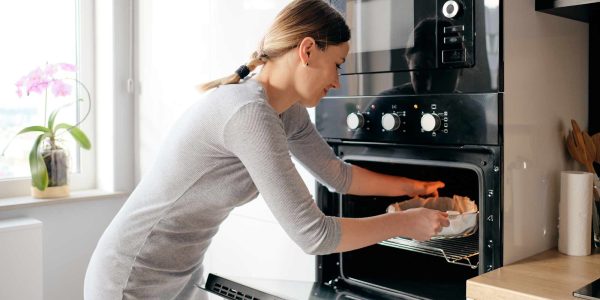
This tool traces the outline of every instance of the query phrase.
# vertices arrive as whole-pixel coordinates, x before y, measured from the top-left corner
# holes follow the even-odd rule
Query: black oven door
[[[461,146],[389,145],[374,143],[331,143],[340,158],[347,162],[376,172],[428,181],[442,180],[447,186],[439,190],[440,196],[452,197],[456,195],[468,197],[477,204],[479,211],[477,231],[467,236],[421,242],[397,238],[388,240],[375,245],[343,253],[318,257],[317,268],[318,281],[323,282],[337,281],[360,290],[370,290],[399,298],[418,299],[464,299],[466,292],[466,280],[501,266],[502,238],[500,222],[501,218],[500,188],[501,178],[498,165],[501,160],[500,148],[495,146]],[[410,197],[387,197],[344,195],[334,193],[321,186],[318,190],[317,200],[320,207],[326,214],[352,218],[368,217],[385,213],[390,204],[410,199]]]
[[[474,63],[474,13],[473,0],[331,0],[332,5],[343,14],[351,30],[350,51],[342,70],[342,74],[355,74],[425,70],[472,67]]]

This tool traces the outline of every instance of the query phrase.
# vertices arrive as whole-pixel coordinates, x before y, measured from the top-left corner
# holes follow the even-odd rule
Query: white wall
[[[76,202],[63,203],[19,209],[0,210],[0,220],[9,218],[28,217],[40,220],[43,224],[43,284],[44,290],[43,299],[48,300],[83,299],[83,283],[85,272],[92,253],[102,233],[124,202],[124,197],[92,200],[84,200]],[[5,282],[0,282],[0,289],[3,285],[11,283]]]
[[[571,126],[570,119],[576,119],[582,128],[587,128],[588,92],[588,24],[535,11],[535,0],[518,1],[506,0],[504,4],[504,77],[505,86],[504,107],[504,263],[508,264],[556,246],[557,242],[558,207],[560,180],[560,171],[573,169],[575,165],[567,153],[564,138]]]

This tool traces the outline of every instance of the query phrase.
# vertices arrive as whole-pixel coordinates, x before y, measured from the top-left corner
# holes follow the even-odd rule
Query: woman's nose
[[[335,80],[332,84],[331,87],[336,89],[340,88],[339,75],[340,74],[336,74]]]

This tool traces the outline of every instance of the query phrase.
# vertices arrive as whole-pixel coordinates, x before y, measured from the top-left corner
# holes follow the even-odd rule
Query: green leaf
[[[29,132],[36,132],[36,131],[45,133],[49,133],[51,131],[47,128],[42,126],[32,126],[24,128],[24,129],[17,133],[17,135]]]
[[[60,129],[64,129],[70,132],[74,139],[79,143],[81,147],[87,150],[91,149],[91,143],[86,135],[79,128],[65,123],[61,123],[56,126],[56,132]]]
[[[57,115],[62,109],[72,105],[78,102],[78,101],[82,101],[82,99],[78,99],[78,100],[65,104],[59,107],[53,111],[52,112],[49,117],[48,122],[48,127],[49,129],[53,129],[54,122]],[[54,129],[55,131],[58,129]]]
[[[29,156],[30,169],[32,178],[32,184],[41,191],[45,190],[48,185],[48,174],[44,160],[38,150],[39,146],[41,142],[48,134],[42,134],[37,137],[31,150]]]

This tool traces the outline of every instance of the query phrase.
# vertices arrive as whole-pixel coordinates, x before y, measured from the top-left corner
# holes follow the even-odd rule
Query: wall
[[[23,217],[29,217],[37,219],[43,222],[43,276],[44,300],[83,299],[83,281],[89,260],[99,238],[112,219],[124,202],[125,198],[120,197],[93,199],[74,202],[63,203],[9,210],[0,210],[0,219]],[[2,282],[0,286],[8,283]]]
[[[575,119],[583,129],[587,127],[588,71],[588,24],[535,11],[535,0],[505,0],[504,5],[504,81],[505,85],[504,104],[504,195],[504,264],[509,264],[520,259],[553,247],[557,245],[558,203],[560,192],[560,171],[580,168],[573,163],[566,150],[564,139],[571,125],[570,120]]]

